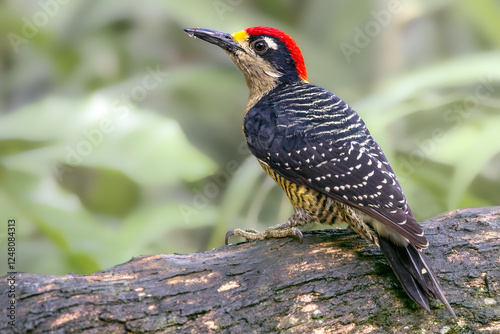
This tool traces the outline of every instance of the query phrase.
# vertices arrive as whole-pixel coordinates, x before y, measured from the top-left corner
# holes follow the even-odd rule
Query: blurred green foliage
[[[500,6],[498,1],[478,0],[337,1],[164,0],[46,1],[7,1],[0,4],[0,74],[0,219],[17,219],[17,271],[60,274],[69,272],[86,273],[104,269],[143,254],[198,251],[222,245],[226,230],[237,227],[261,229],[285,220],[291,212],[289,202],[248,153],[241,132],[241,120],[248,92],[241,74],[222,51],[213,46],[187,37],[182,28],[201,27],[233,32],[250,26],[263,25],[278,27],[294,37],[302,49],[311,83],[327,88],[350,103],[360,113],[394,167],[418,220],[455,208],[500,204]]]

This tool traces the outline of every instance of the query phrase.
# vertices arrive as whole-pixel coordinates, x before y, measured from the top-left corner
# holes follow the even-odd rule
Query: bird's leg
[[[228,244],[229,238],[233,236],[246,238],[248,240],[263,240],[267,238],[282,238],[292,236],[297,237],[302,244],[303,236],[301,231],[296,227],[303,226],[311,222],[312,219],[310,215],[301,208],[296,208],[296,213],[290,217],[287,221],[268,228],[264,231],[261,232],[251,229],[244,230],[238,229],[229,230],[226,235],[225,239],[225,243]]]
[[[281,238],[290,236],[294,236],[298,237],[301,243],[303,237],[301,231],[295,227],[291,227],[290,219],[285,222],[268,228],[265,231],[259,232],[253,229],[248,229],[244,230],[240,229],[234,229],[227,232],[225,239],[225,243],[228,244],[229,239],[231,236],[242,237],[248,240],[263,240],[267,238]]]

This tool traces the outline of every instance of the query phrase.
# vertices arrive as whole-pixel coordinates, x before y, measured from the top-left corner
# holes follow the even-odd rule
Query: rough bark
[[[408,298],[379,250],[369,245],[350,230],[329,230],[305,232],[303,245],[291,238],[242,243],[195,254],[158,255],[134,258],[130,262],[90,275],[47,276],[24,273],[17,275],[17,299],[16,327],[8,326],[6,306],[7,286],[5,276],[0,282],[0,294],[2,299],[0,333],[127,333],[417,333],[500,333],[500,207],[455,210],[422,223],[431,244],[427,253],[444,290],[459,319],[454,322],[441,304],[433,303],[431,315],[419,308]]]

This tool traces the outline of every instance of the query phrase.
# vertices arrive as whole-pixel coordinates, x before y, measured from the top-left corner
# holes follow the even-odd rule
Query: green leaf
[[[32,150],[50,145],[50,142],[46,141],[35,141],[20,139],[5,139],[0,141],[0,156],[14,155],[22,152]]]
[[[115,100],[110,100],[100,95],[95,95],[87,101],[68,101],[57,99],[49,99],[0,118],[0,129],[1,137],[11,141],[11,146],[19,140],[49,142],[53,143],[43,156],[32,155],[34,163],[43,159],[46,166],[49,161],[53,164],[57,161],[65,165],[95,167],[119,170],[141,185],[167,185],[176,184],[182,181],[194,181],[207,176],[215,171],[215,163],[191,145],[177,122],[147,111],[139,110]],[[37,124],[37,127],[26,127],[25,124]]]
[[[60,179],[61,183],[65,188],[78,195],[78,196],[87,209],[93,212],[106,214],[111,216],[123,218],[139,203],[140,197],[140,187],[134,182],[120,171],[112,169],[97,168],[75,167],[64,166],[64,168],[69,168],[69,172],[65,173],[63,178]]]
[[[493,84],[500,76],[500,68],[497,64],[500,57],[500,51],[490,51],[471,55],[444,61],[436,65],[427,67],[410,73],[388,81],[380,85],[380,89],[374,94],[357,102],[355,106],[368,124],[375,118],[384,118],[385,113],[393,113],[392,107],[397,107],[397,104],[413,96],[418,96],[425,91],[431,91],[443,88],[455,87],[461,85],[476,85],[482,82]],[[377,110],[374,114],[373,110]]]
[[[456,135],[455,138],[457,142],[456,147],[462,148],[461,155],[455,155],[455,164],[456,168],[451,181],[449,192],[448,207],[453,208],[457,207],[459,203],[464,196],[467,189],[476,177],[492,158],[500,152],[500,117],[495,121],[485,124],[478,129],[477,133],[472,136],[464,136],[464,130],[460,130],[460,138],[468,138],[471,140],[461,145]],[[492,143],[498,143],[495,145],[484,145],[485,142]],[[465,155],[466,159],[462,159]]]
[[[215,226],[213,234],[208,246],[209,249],[223,245],[223,237],[231,226],[238,227],[244,226],[233,226],[244,222],[241,211],[245,205],[251,201],[258,180],[264,173],[253,156],[246,159],[240,166],[230,182],[227,189],[225,190],[221,205],[217,222]]]

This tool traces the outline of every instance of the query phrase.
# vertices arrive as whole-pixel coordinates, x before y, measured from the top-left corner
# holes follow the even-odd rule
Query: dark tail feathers
[[[426,257],[423,253],[418,251],[410,244],[407,246],[398,246],[389,240],[379,237],[379,244],[381,249],[406,292],[413,300],[425,309],[430,312],[429,303],[429,298],[441,300],[451,315],[456,318],[455,314],[444,295],[440,287],[436,277]]]

